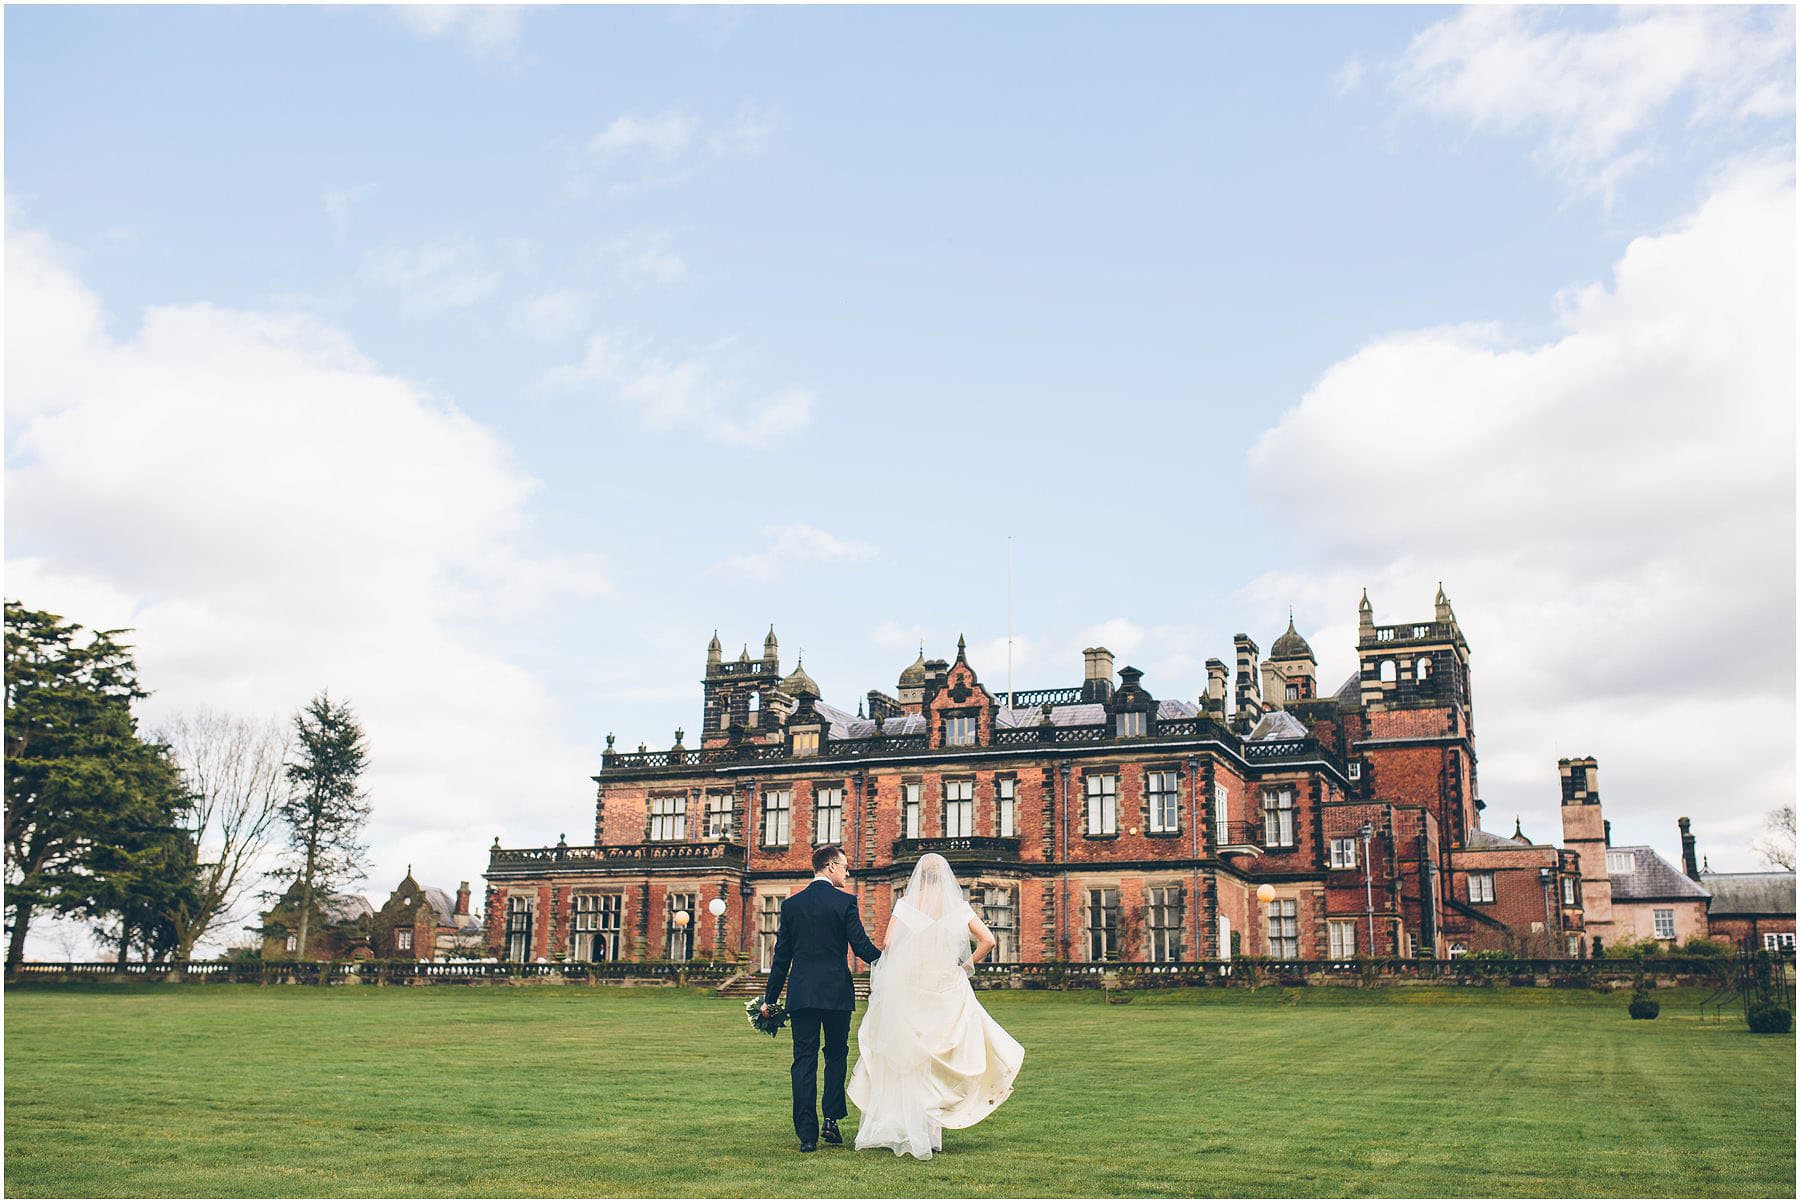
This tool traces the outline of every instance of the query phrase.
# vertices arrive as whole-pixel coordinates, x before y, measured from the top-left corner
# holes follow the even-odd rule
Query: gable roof
[[[1614,901],[1663,901],[1704,900],[1710,897],[1709,890],[1689,878],[1684,873],[1647,846],[1615,846],[1605,850],[1608,857],[1618,853],[1631,853],[1634,864],[1633,870],[1625,873],[1609,873]]]
[[[454,895],[440,888],[425,888],[424,895],[438,923],[447,925],[453,923],[455,908]]]
[[[374,908],[365,897],[358,895],[333,895],[326,898],[321,905],[321,909],[327,919],[334,922],[348,922],[374,914]]]
[[[1247,738],[1252,742],[1258,741],[1301,738],[1307,737],[1309,733],[1306,727],[1285,710],[1274,710],[1262,716]]]
[[[1360,672],[1353,672],[1343,685],[1341,685],[1332,698],[1342,706],[1361,706]]]
[[[1702,883],[1713,893],[1709,913],[1714,916],[1779,916],[1794,917],[1796,912],[1796,877],[1791,872],[1708,873],[1702,872]]]

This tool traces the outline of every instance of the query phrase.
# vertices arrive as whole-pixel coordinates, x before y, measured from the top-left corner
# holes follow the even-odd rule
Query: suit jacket
[[[784,983],[788,989],[787,1009],[855,1010],[853,979],[846,961],[846,952],[852,948],[861,959],[872,964],[881,954],[865,932],[855,897],[817,878],[808,887],[784,900],[765,998],[770,1005],[779,1000]]]

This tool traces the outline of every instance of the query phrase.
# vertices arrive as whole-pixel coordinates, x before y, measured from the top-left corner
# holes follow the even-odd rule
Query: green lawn
[[[1794,1196],[1795,1181],[1795,1039],[1748,1035],[1740,1020],[1701,1022],[1695,994],[1664,990],[1659,1021],[1628,1021],[1625,994],[1495,989],[1180,991],[1140,994],[1130,1006],[1107,1006],[1098,993],[993,992],[982,1000],[1028,1050],[1015,1095],[982,1125],[946,1135],[946,1153],[928,1163],[834,1148],[799,1157],[788,1119],[786,1033],[775,1042],[748,1029],[739,1003],[694,990],[535,986],[377,988],[139,986],[10,988],[5,995],[5,1193],[17,1196],[1628,1196]]]

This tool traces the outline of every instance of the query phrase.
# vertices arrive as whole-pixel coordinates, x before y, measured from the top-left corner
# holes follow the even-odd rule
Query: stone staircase
[[[767,985],[767,974],[756,972],[745,972],[726,979],[716,990],[717,996],[740,999],[759,998],[765,993]],[[867,974],[855,974],[852,979],[857,1001],[866,1001],[869,994],[869,980]]]

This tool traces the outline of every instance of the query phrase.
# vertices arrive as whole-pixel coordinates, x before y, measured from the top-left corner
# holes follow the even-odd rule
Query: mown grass
[[[946,1135],[946,1153],[928,1163],[834,1148],[799,1157],[787,1117],[787,1035],[774,1042],[748,1029],[738,1003],[695,990],[528,986],[417,989],[131,985],[8,989],[5,999],[5,1192],[11,1196],[1616,1196],[1794,1196],[1795,1181],[1795,1039],[1748,1035],[1740,1021],[1702,1022],[1694,995],[1664,990],[1659,1021],[1628,1021],[1623,994],[1497,989],[1166,991],[1108,1007],[1098,993],[994,992],[982,1000],[1028,1050],[1015,1096],[983,1124]]]

